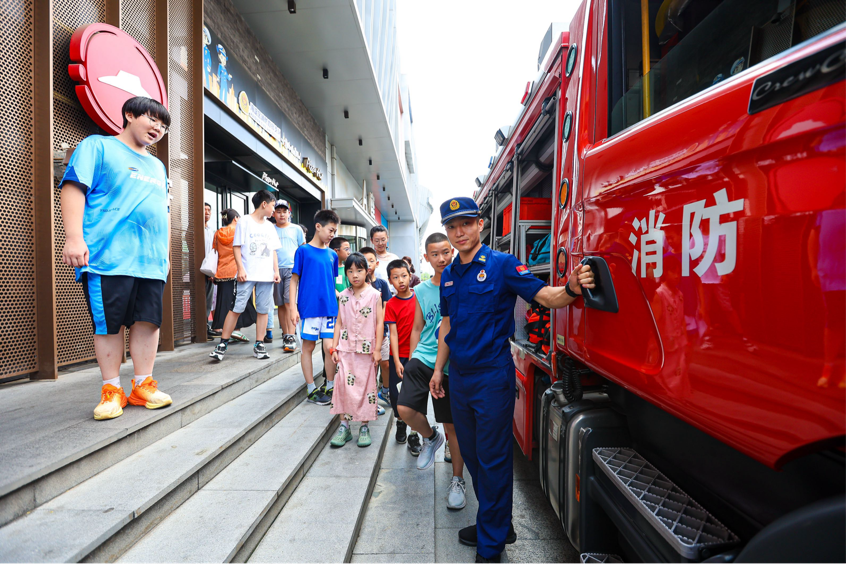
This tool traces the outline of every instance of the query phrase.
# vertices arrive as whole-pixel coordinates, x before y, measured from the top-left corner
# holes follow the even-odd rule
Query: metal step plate
[[[580,555],[580,560],[581,564],[593,564],[597,563],[622,564],[623,561],[617,555],[593,553],[584,553]]]
[[[713,555],[716,550],[739,543],[739,538],[635,451],[627,448],[595,448],[592,455],[597,465],[680,555],[690,560],[700,560],[700,549],[708,548]]]

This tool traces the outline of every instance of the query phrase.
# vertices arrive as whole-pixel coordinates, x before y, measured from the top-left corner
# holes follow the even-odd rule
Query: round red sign
[[[136,96],[145,96],[158,101],[167,107],[168,103],[164,80],[151,56],[140,43],[119,28],[103,23],[93,23],[78,28],[71,38],[70,57],[73,62],[68,68],[70,76],[78,84],[75,88],[78,99],[90,117],[103,129],[113,135],[123,131],[121,109],[125,101]]]

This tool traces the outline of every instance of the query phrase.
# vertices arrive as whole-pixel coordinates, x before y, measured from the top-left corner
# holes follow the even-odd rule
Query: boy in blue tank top
[[[171,397],[160,391],[152,375],[162,319],[163,292],[169,271],[169,192],[165,165],[146,150],[167,133],[171,115],[161,103],[147,97],[133,97],[122,106],[123,131],[115,137],[92,135],[80,142],[73,152],[61,184],[61,209],[66,236],[62,262],[75,268],[76,280],[81,282],[94,328],[94,347],[103,381],[101,400],[94,411],[94,419],[103,420],[119,417],[128,403],[154,409],[172,404]],[[120,382],[119,371],[123,356],[125,327],[129,329],[129,346],[134,368],[131,395],[127,398]]]

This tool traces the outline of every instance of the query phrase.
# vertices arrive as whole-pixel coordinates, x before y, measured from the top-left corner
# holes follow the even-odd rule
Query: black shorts
[[[96,335],[109,335],[118,334],[122,326],[129,327],[137,321],[148,322],[160,327],[162,323],[164,281],[126,276],[111,276],[85,272],[80,279]]]
[[[429,383],[435,371],[416,358],[412,358],[404,366],[404,373],[398,403],[425,415],[427,411],[428,399],[430,395]],[[442,385],[446,395],[442,398],[432,398],[433,408],[436,422],[453,424],[450,402],[448,377],[445,376]]]

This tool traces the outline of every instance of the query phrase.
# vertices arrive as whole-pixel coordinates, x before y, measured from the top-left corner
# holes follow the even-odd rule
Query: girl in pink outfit
[[[349,421],[361,421],[358,443],[359,447],[371,446],[371,439],[368,422],[375,419],[377,414],[377,394],[376,371],[381,358],[384,316],[381,304],[381,294],[367,283],[368,262],[361,253],[353,253],[345,260],[345,272],[351,285],[339,295],[339,313],[335,327],[332,355],[338,369],[331,413],[342,415],[342,422],[330,445],[339,449],[352,439]]]

